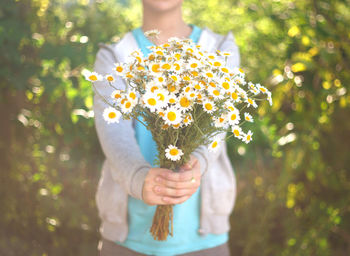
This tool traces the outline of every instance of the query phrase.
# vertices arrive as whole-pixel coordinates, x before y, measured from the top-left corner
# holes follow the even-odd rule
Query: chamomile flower
[[[113,123],[118,123],[120,118],[122,115],[121,113],[114,108],[113,107],[109,107],[105,109],[104,109],[103,113],[103,117],[104,119],[108,124]]]
[[[162,88],[160,89],[158,89],[153,92],[157,95],[158,99],[159,108],[161,108],[165,107],[168,103],[169,94],[167,90]]]
[[[252,135],[254,134],[250,131],[248,131],[248,133],[244,135],[243,140],[247,145],[252,139]]]
[[[214,124],[215,127],[220,128],[226,128],[228,124],[227,123],[227,116],[226,114],[222,114],[220,117],[214,118],[215,123]]]
[[[252,82],[248,82],[248,87],[250,92],[251,92],[255,95],[259,94],[259,91],[256,87]]]
[[[182,150],[173,145],[169,145],[167,149],[165,149],[165,154],[166,158],[172,161],[177,161],[181,159],[181,157],[183,154]]]
[[[269,91],[266,87],[259,85],[261,84],[256,84],[256,86],[258,89],[259,90],[263,93],[266,94],[270,93],[269,92]]]
[[[249,113],[245,112],[244,115],[244,119],[249,122],[253,122],[253,118],[252,117]]]
[[[160,103],[159,98],[156,93],[157,92],[152,92],[148,91],[143,95],[142,100],[145,105],[151,112],[155,112],[160,106],[159,107]]]
[[[123,75],[125,71],[125,67],[124,67],[123,63],[117,63],[113,64],[115,65],[114,71],[115,69],[116,74],[121,76]]]
[[[257,104],[256,103],[253,99],[249,98],[247,98],[245,102],[248,103],[248,107],[253,106],[255,108],[257,108]]]
[[[156,29],[152,30],[149,30],[145,32],[144,33],[145,36],[147,37],[154,38],[158,38],[158,37],[160,33],[160,31]]]
[[[195,59],[191,59],[187,65],[186,68],[189,70],[197,70],[201,67],[201,63],[197,60]]]
[[[109,82],[114,82],[115,80],[114,76],[110,74],[109,74],[105,76],[105,79]]]
[[[270,105],[271,107],[273,103],[271,94],[270,91],[267,95],[267,99]]]
[[[103,76],[102,76],[99,74],[95,72],[93,72],[87,71],[85,74],[85,79],[91,82],[101,81],[103,80]]]
[[[203,102],[203,107],[204,111],[210,114],[214,112],[216,109],[216,108],[213,102],[207,99]]]
[[[184,94],[183,94],[179,96],[178,105],[177,107],[183,112],[187,111],[187,110],[191,109],[192,105],[192,103],[190,99]]]
[[[134,103],[132,100],[128,98],[124,98],[120,103],[121,103],[121,109],[124,114],[131,113],[135,105],[135,101]]]
[[[243,134],[241,127],[240,127],[236,125],[232,127],[232,132],[236,138],[242,138]]]
[[[183,120],[183,124],[186,126],[190,125],[193,121],[192,115],[191,114],[187,114]]]
[[[223,97],[223,96],[220,89],[218,88],[209,87],[208,92],[209,90],[209,95],[211,95],[215,100],[220,99],[224,98]]]
[[[162,63],[160,67],[163,71],[167,71],[171,69],[172,65],[171,67],[171,63],[165,62],[163,63]]]
[[[137,95],[135,90],[130,90],[128,94],[128,99],[134,104],[136,104],[138,100]]]
[[[229,123],[231,126],[236,125],[238,124],[240,120],[239,112],[236,108],[236,110],[228,112],[227,117],[228,115],[228,119],[227,119]]]
[[[166,124],[171,125],[175,125],[179,124],[182,120],[182,118],[181,111],[178,109],[174,107],[169,107],[165,112],[165,116],[163,118]]]
[[[220,143],[220,139],[217,137],[216,136],[210,144],[209,143],[208,150],[211,152],[215,152],[219,149]]]
[[[122,97],[122,91],[120,90],[114,90],[111,95],[111,98],[117,100],[121,99]]]

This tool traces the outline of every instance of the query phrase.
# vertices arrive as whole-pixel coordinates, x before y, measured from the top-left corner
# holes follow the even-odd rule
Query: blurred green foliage
[[[223,33],[233,30],[241,52],[242,64],[249,79],[263,84],[273,91],[274,107],[263,106],[256,117],[258,126],[252,127],[255,141],[247,146],[235,141],[229,141],[228,148],[238,178],[238,198],[232,218],[230,242],[233,255],[350,255],[350,107],[349,85],[350,79],[350,0],[312,0],[308,1],[268,0],[211,0],[205,1],[185,0],[184,5],[185,21]],[[1,115],[0,136],[0,178],[0,255],[96,255],[99,222],[94,200],[94,196],[103,157],[95,131],[92,116],[92,91],[89,84],[81,76],[81,69],[92,67],[99,42],[114,42],[126,32],[141,24],[141,1],[83,0],[69,1],[31,0],[4,0],[0,12],[0,111]]]

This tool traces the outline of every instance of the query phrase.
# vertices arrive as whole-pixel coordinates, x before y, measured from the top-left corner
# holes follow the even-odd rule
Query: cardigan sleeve
[[[207,146],[201,146],[196,149],[193,153],[200,163],[202,176],[207,172],[209,163],[216,161],[218,157],[222,154],[226,154],[224,148],[226,145],[224,142],[226,136],[226,132],[222,132],[218,136],[222,141],[220,146],[216,152],[209,152]],[[221,35],[221,40],[218,41],[216,48],[221,51],[231,52],[229,53],[233,54],[229,57],[228,56],[227,65],[230,68],[239,67],[240,63],[240,55],[238,47],[235,42],[234,34],[230,31],[226,36],[222,37]]]
[[[111,99],[110,96],[113,90],[105,81],[94,82],[94,89],[99,92],[94,91],[94,102],[93,107],[95,119],[95,124],[99,141],[107,161],[110,167],[111,174],[114,181],[118,183],[128,194],[142,201],[142,191],[145,178],[151,166],[144,158],[137,143],[133,126],[131,120],[126,120],[120,119],[119,123],[108,124],[103,118],[103,111],[108,105],[103,101],[102,96],[107,99]],[[112,72],[114,65],[117,61],[111,46],[101,45],[97,54],[94,66],[94,70],[98,73],[104,75]],[[114,84],[119,89],[125,89],[125,83],[119,76]]]

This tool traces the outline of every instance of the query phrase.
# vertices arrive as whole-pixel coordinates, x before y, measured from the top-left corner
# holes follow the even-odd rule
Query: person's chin
[[[151,9],[156,12],[165,12],[170,11],[181,6],[183,1],[184,0],[143,0],[143,6]]]

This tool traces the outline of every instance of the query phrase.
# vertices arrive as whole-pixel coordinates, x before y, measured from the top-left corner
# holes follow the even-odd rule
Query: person
[[[215,154],[208,151],[206,146],[200,146],[192,153],[190,161],[184,165],[178,173],[153,165],[157,152],[151,133],[133,120],[121,120],[116,124],[107,124],[101,116],[106,104],[99,95],[95,92],[94,101],[95,124],[100,143],[106,158],[103,164],[101,177],[97,189],[96,200],[101,222],[100,230],[102,237],[100,256],[119,255],[157,255],[161,256],[182,255],[229,255],[228,234],[230,228],[229,217],[233,209],[236,196],[236,183],[235,176],[224,145]],[[101,74],[110,73],[116,63],[125,62],[130,54],[136,49],[140,49],[145,56],[150,52],[147,46],[165,43],[169,37],[190,38],[208,52],[219,50],[233,53],[227,60],[227,65],[231,68],[239,66],[239,52],[231,31],[225,36],[217,34],[206,28],[202,29],[195,25],[185,23],[182,16],[182,0],[143,0],[143,23],[141,27],[129,32],[117,43],[109,45],[101,44],[97,54],[94,69]],[[155,241],[149,231],[156,205],[174,204],[174,234],[165,241]],[[103,97],[109,98],[112,90],[105,82],[96,82],[95,87]],[[154,29],[162,31],[154,43],[147,39],[143,32]],[[126,83],[119,76],[116,81],[117,87],[123,89]],[[191,182],[193,177],[196,182]]]

